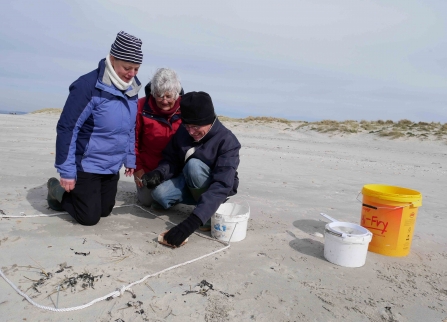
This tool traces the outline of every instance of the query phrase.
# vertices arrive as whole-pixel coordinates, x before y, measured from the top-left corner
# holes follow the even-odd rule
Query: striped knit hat
[[[114,43],[112,44],[110,54],[115,58],[134,63],[141,64],[143,59],[143,54],[141,48],[142,43],[141,39],[135,37],[121,30],[117,35]]]

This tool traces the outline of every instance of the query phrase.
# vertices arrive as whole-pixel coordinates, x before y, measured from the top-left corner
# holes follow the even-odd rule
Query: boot
[[[211,231],[211,219],[209,219],[206,223],[200,226],[199,229],[201,231]]]
[[[207,191],[208,187],[204,188],[194,188],[188,187],[195,201],[197,202],[201,195],[206,191]]]
[[[65,189],[60,186],[59,180],[53,177],[48,180],[47,185],[48,189],[47,202],[49,207],[54,210],[58,211],[62,211],[64,210],[61,204],[62,199],[65,192]]]

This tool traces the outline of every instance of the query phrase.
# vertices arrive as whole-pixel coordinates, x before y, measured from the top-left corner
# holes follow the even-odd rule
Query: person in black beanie
[[[204,92],[190,92],[182,96],[181,103],[182,125],[163,151],[163,158],[156,169],[143,175],[142,178],[143,182],[149,189],[153,189],[152,194],[153,199],[166,209],[178,203],[190,204],[196,206],[188,218],[168,231],[164,236],[165,241],[169,244],[177,247],[198,228],[202,230],[210,230],[210,218],[227,198],[236,194],[239,183],[237,169],[240,161],[239,154],[241,146],[235,135],[222,124],[216,116],[210,95]]]

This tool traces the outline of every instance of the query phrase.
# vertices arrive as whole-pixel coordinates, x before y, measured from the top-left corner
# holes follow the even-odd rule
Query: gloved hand
[[[162,176],[161,172],[157,170],[154,170],[145,174],[141,177],[144,186],[145,186],[150,189],[152,189],[159,185],[162,181]]]
[[[171,245],[178,247],[197,229],[198,229],[202,222],[196,215],[192,213],[189,217],[182,222],[176,226],[170,229],[164,236],[164,240]]]

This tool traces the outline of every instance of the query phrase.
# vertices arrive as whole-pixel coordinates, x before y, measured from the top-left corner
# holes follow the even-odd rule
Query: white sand
[[[217,254],[149,279],[133,288],[136,298],[126,291],[121,297],[97,303],[85,309],[67,313],[52,312],[34,307],[15,292],[4,280],[0,277],[0,315],[2,321],[160,321],[442,321],[447,319],[447,270],[446,169],[447,145],[441,141],[395,140],[382,139],[368,134],[330,136],[309,131],[296,131],[283,124],[257,125],[250,123],[227,123],[241,141],[240,189],[236,201],[248,201],[251,208],[251,217],[246,239]],[[118,208],[94,227],[80,226],[68,216],[0,219],[0,267],[8,278],[41,305],[54,307],[57,300],[56,286],[66,278],[84,273],[99,276],[92,287],[80,281],[75,288],[59,291],[59,308],[82,305],[150,274],[222,248],[221,244],[192,235],[186,245],[178,249],[171,249],[156,243],[157,234],[172,226],[161,219],[178,223],[192,210],[190,206],[178,206],[169,211],[158,212],[160,219],[135,207]],[[324,238],[320,237],[327,221],[318,214],[324,212],[340,220],[359,223],[362,204],[356,199],[363,186],[369,183],[381,183],[412,188],[423,193],[423,205],[419,210],[410,256],[400,258],[384,256],[369,251],[364,267],[348,268],[335,265],[323,259]],[[46,180],[57,175],[54,166],[56,115],[32,115],[0,115],[0,209],[7,215],[54,213],[46,205]],[[135,204],[134,185],[131,179],[122,176],[116,205]],[[196,285],[203,280],[213,284],[213,289],[202,294],[186,292],[200,289]],[[42,277],[41,269],[54,275],[33,290],[32,285]],[[63,263],[71,267],[57,273]],[[90,253],[87,257],[75,252]]]

